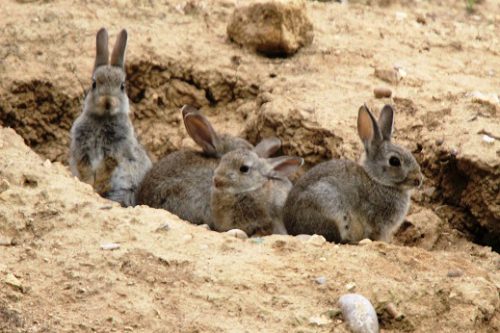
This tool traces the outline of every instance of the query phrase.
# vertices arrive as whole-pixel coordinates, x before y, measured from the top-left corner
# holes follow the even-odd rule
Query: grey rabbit
[[[164,157],[154,165],[145,177],[138,191],[137,200],[138,204],[145,204],[155,208],[163,208],[185,220],[197,225],[206,224],[213,228],[210,206],[210,192],[213,173],[223,155],[230,151],[237,149],[254,149],[253,145],[243,139],[223,134],[217,134],[208,119],[197,109],[186,104],[181,110],[184,124],[189,135],[202,149],[202,151],[183,149],[172,153]],[[281,141],[276,138],[269,138],[262,141],[255,149],[263,156],[269,156],[277,151],[281,146]]]
[[[144,176],[151,166],[151,161],[146,151],[136,138],[133,126],[129,117],[129,103],[125,88],[125,82],[126,76],[124,68],[127,39],[127,33],[125,29],[119,33],[110,60],[108,48],[108,33],[104,27],[97,32],[96,39],[96,56],[92,78],[92,86],[86,95],[82,112],[73,123],[71,130],[70,159],[69,163],[72,173],[82,181],[92,185],[95,190],[102,196],[118,202],[123,206],[135,206],[135,193]]]
[[[228,231],[232,229],[239,229],[243,231],[249,236],[261,236],[273,234],[287,234],[282,218],[282,210],[289,192],[293,186],[288,177],[296,171],[303,163],[303,158],[283,156],[275,158],[261,158],[254,151],[238,149],[225,154],[214,172],[211,196],[211,203],[214,228],[218,231]]]
[[[357,128],[365,149],[359,164],[348,160],[333,160],[321,163],[310,170],[296,183],[289,195],[284,208],[284,219],[286,228],[290,234],[321,234],[329,241],[344,243],[355,243],[365,238],[389,242],[393,234],[401,224],[409,208],[411,191],[421,185],[423,177],[418,164],[410,152],[390,141],[393,129],[394,111],[390,105],[385,105],[381,111],[378,122],[365,104],[359,109]]]

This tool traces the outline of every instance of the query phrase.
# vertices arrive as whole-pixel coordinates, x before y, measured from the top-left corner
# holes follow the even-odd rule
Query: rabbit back
[[[155,208],[162,208],[169,211],[183,219],[195,224],[207,224],[212,227],[212,222],[210,206],[210,190],[213,173],[218,163],[219,158],[213,158],[205,156],[199,152],[187,150],[182,150],[172,153],[161,159],[146,175],[139,189],[137,198],[138,204],[145,204]]]
[[[327,240],[339,243],[353,243],[365,238],[377,240],[387,240],[393,230],[396,221],[402,220],[408,209],[409,203],[409,195],[396,189],[382,186],[373,182],[363,168],[354,162],[346,160],[333,160],[320,164],[312,169],[301,178],[290,192],[284,210],[284,221],[288,232],[294,235],[301,234],[319,234],[324,236]]]

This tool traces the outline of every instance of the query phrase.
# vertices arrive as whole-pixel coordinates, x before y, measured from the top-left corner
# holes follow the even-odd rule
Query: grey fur
[[[83,110],[71,127],[70,166],[72,173],[81,180],[92,185],[98,193],[125,206],[135,205],[135,193],[142,179],[151,166],[151,162],[145,150],[136,138],[133,126],[129,117],[129,102],[125,90],[121,88],[125,81],[125,75],[123,64],[119,66],[112,66],[103,58],[108,56],[107,43],[107,31],[103,28],[96,35],[96,66],[93,72],[93,80],[96,84],[89,91],[85,98]],[[124,60],[126,33],[124,29],[120,34],[121,42],[117,56]]]
[[[422,178],[419,165],[409,151],[390,142],[393,124],[393,108],[387,104],[383,109],[378,124],[366,105],[360,108],[358,116],[358,131],[365,147],[365,152],[359,164],[348,160],[333,160],[319,164],[307,172],[295,185],[288,196],[284,210],[284,220],[288,232],[294,235],[301,234],[320,234],[330,241],[345,243],[354,243],[365,238],[376,240],[389,241],[402,222],[409,208],[411,190],[421,184]],[[400,167],[392,166],[388,163],[391,157],[397,157],[401,163]]]
[[[227,231],[233,229],[243,230],[249,236],[256,235],[260,236],[272,234],[287,234],[282,217],[282,210],[288,194],[292,187],[292,183],[287,177],[298,169],[304,163],[302,158],[284,156],[271,159],[260,158],[255,151],[257,147],[254,151],[240,149],[232,151],[223,156],[214,173],[211,196],[211,205],[215,231]]]
[[[245,140],[227,135],[218,135],[206,117],[193,107],[185,105],[182,109],[183,120],[188,133],[203,150],[203,152],[191,150],[181,150],[168,155],[155,164],[145,177],[138,192],[137,198],[138,204],[145,204],[155,208],[163,208],[194,224],[207,224],[213,228],[210,206],[210,192],[213,173],[218,164],[221,157],[228,152],[239,148],[252,149],[252,145]]]

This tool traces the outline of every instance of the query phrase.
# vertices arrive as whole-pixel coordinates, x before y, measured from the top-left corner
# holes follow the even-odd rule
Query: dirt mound
[[[329,332],[333,329],[346,332],[345,325],[337,315],[336,301],[341,294],[354,290],[369,297],[376,307],[383,328],[388,331],[466,331],[487,332],[499,325],[499,255],[471,244],[467,252],[435,252],[374,242],[364,246],[342,246],[325,243],[304,242],[290,236],[272,236],[244,241],[188,224],[165,211],[142,207],[125,209],[96,195],[89,186],[70,177],[65,167],[42,160],[25,145],[20,137],[11,130],[0,129],[0,157],[2,189],[0,196],[1,234],[16,245],[2,248],[0,270],[0,318],[5,332],[57,331],[213,332],[257,332],[304,331]],[[405,316],[397,321],[386,313],[387,303],[393,303]],[[109,243],[120,244],[117,250],[105,250]],[[312,324],[318,316],[322,319],[319,326]]]
[[[1,129],[0,230],[0,332],[52,331],[239,332],[346,330],[336,314],[336,299],[353,287],[374,301],[385,331],[498,331],[499,256],[473,242],[499,248],[500,108],[496,99],[500,82],[500,20],[498,4],[492,1],[477,2],[471,14],[460,1],[352,1],[347,5],[334,2],[309,1],[305,6],[314,28],[314,42],[287,59],[263,57],[235,46],[227,37],[227,25],[236,5],[231,1],[174,1],[164,2],[114,0],[103,3],[73,2],[7,2],[0,7],[0,125],[14,128],[28,146],[48,161],[41,161],[12,130]],[[364,101],[377,112],[385,102],[396,106],[395,141],[408,147],[419,160],[426,177],[423,188],[415,193],[412,208],[393,245],[374,243],[364,246],[311,245],[290,237],[271,237],[241,241],[191,226],[166,212],[142,207],[123,209],[94,195],[92,189],[70,177],[66,167],[70,126],[79,113],[93,64],[95,31],[106,25],[112,38],[124,26],[130,35],[127,53],[127,85],[135,128],[144,144],[155,158],[192,143],[187,137],[177,109],[186,102],[201,108],[220,131],[243,135],[253,142],[275,134],[283,140],[283,152],[303,156],[309,166],[333,157],[357,159],[362,148],[356,133],[356,111]],[[387,302],[393,302],[407,319],[396,321],[385,310]],[[392,89],[391,99],[375,99],[372,91],[379,86]],[[116,251],[101,250],[101,244],[118,243],[122,246]],[[314,282],[324,276],[326,284]],[[171,230],[160,227],[167,221]],[[391,73],[389,80],[380,73]]]

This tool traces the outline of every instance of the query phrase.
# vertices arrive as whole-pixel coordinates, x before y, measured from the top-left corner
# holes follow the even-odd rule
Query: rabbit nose
[[[423,175],[420,173],[414,177],[413,180],[413,185],[418,188],[419,187],[422,185],[423,181]]]
[[[214,187],[219,188],[223,186],[223,179],[220,177],[215,176],[214,178],[213,176],[213,183]]]
[[[117,107],[118,103],[117,99],[114,97],[105,96],[101,96],[99,99],[99,103],[104,109],[109,110],[113,109]]]

